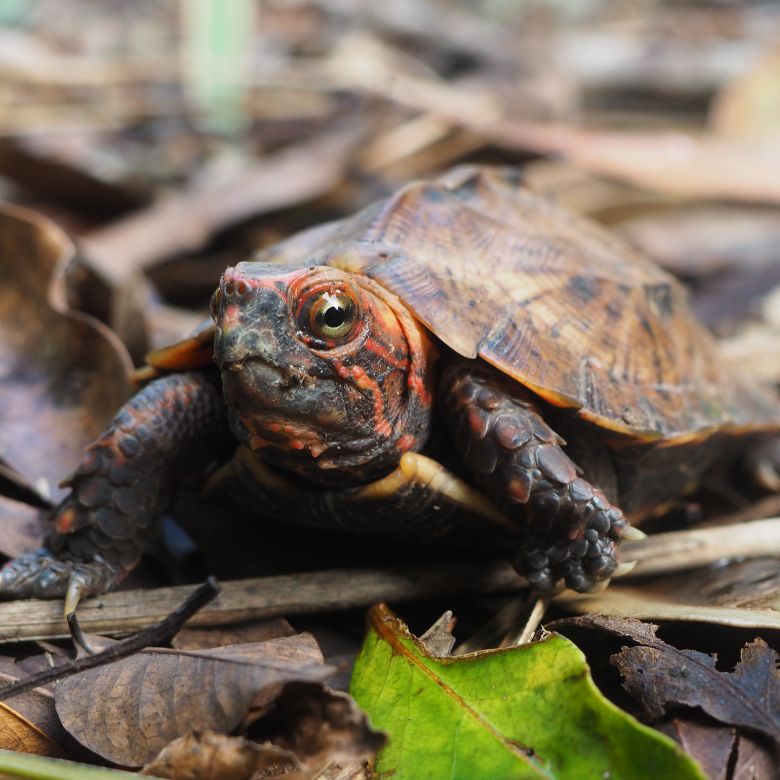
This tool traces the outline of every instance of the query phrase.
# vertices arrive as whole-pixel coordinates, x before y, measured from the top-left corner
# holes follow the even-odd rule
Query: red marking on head
[[[405,452],[410,450],[416,445],[416,440],[414,436],[410,434],[405,434],[398,439],[397,446],[400,452]]]
[[[238,305],[234,304],[230,304],[225,307],[222,316],[222,321],[223,325],[228,326],[237,325],[240,321],[240,309]]]
[[[403,370],[407,368],[409,361],[406,359],[399,359],[392,355],[387,348],[371,336],[364,343],[364,347],[375,354],[388,364],[396,368]]]
[[[77,512],[72,506],[57,514],[55,521],[55,528],[57,532],[63,534],[72,532],[77,518]]]
[[[408,386],[410,390],[416,394],[421,404],[426,407],[430,407],[432,403],[432,399],[430,391],[428,387],[421,377],[415,372],[410,372],[408,376]]]

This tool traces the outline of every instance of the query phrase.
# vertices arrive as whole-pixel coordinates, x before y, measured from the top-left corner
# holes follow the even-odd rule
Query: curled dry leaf
[[[270,744],[261,745],[239,736],[230,736],[210,731],[193,733],[176,739],[162,749],[159,755],[144,766],[140,774],[179,780],[248,780],[258,773],[268,772],[270,776],[282,774],[287,778],[299,778],[298,771],[303,769],[293,753]]]
[[[743,647],[740,660],[732,673],[719,671],[716,667],[716,658],[698,651],[671,646],[656,636],[657,625],[635,620],[594,615],[570,619],[567,623],[596,629],[633,640],[637,646],[624,648],[611,658],[611,663],[616,666],[624,677],[624,686],[644,707],[650,716],[657,718],[663,715],[669,706],[699,707],[707,714],[722,723],[747,729],[765,736],[780,746],[780,676],[777,653],[759,638]]]
[[[351,697],[314,682],[288,682],[272,695],[272,701],[263,691],[262,714],[253,713],[249,734],[261,734],[262,744],[249,739],[210,732],[190,734],[175,740],[165,747],[155,759],[144,767],[142,774],[189,780],[243,780],[251,777],[282,774],[292,780],[310,780],[323,766],[334,763],[358,762],[373,758],[386,741],[384,735],[371,729],[366,718]]]
[[[260,733],[281,747],[293,752],[305,767],[315,769],[332,762],[347,763],[372,759],[387,741],[385,735],[371,728],[366,716],[348,694],[333,690],[318,682],[294,681],[284,684],[272,703],[262,702],[262,714],[252,725],[249,734]]]
[[[26,210],[5,206],[0,211],[0,331],[0,456],[32,485],[45,484],[54,501],[64,494],[56,487],[60,480],[79,464],[84,446],[100,433],[130,390],[126,375],[131,365],[117,339],[96,320],[68,309],[58,282],[73,251],[69,239],[52,223]]]
[[[427,653],[432,656],[445,657],[450,655],[456,640],[452,633],[456,623],[451,610],[447,610],[434,622],[428,630],[419,637],[419,641],[424,647]]]
[[[325,666],[316,641],[308,633],[295,636],[201,651],[150,649],[113,663],[72,676],[58,684],[55,694],[57,712],[65,728],[82,744],[102,757],[122,766],[137,767],[149,762],[169,741],[195,730],[230,731],[242,722],[258,692],[272,684],[297,679],[322,679],[332,670]]]

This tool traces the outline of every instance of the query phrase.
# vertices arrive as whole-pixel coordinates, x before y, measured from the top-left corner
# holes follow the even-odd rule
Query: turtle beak
[[[279,342],[280,335],[287,332],[286,324],[288,317],[286,299],[274,285],[258,283],[256,279],[245,278],[234,269],[228,269],[223,276],[212,304],[212,315],[216,323],[215,358],[220,367],[257,358],[274,365],[285,350]]]

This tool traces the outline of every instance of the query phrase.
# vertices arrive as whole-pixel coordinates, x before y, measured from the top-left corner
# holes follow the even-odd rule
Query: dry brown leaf
[[[62,749],[30,721],[6,703],[0,702],[0,749],[56,757],[65,757],[65,753]]]
[[[452,633],[455,626],[456,621],[451,610],[447,610],[433,623],[429,629],[419,637],[419,641],[423,646],[428,654],[432,656],[443,657],[449,656],[455,644],[455,638]]]
[[[281,637],[293,636],[296,630],[283,618],[270,618],[263,620],[257,620],[223,626],[205,627],[192,627],[188,625],[178,632],[172,641],[172,645],[179,650],[196,650],[220,647],[233,644],[262,642]]]
[[[636,618],[640,620],[702,622],[734,627],[776,630],[780,629],[780,575],[775,557],[768,557],[742,561],[652,578],[646,578],[638,585],[616,584],[599,594],[566,594],[556,602],[569,611]]]
[[[739,735],[736,751],[736,758],[730,780],[778,780],[780,776],[780,751],[774,751],[768,750],[766,745],[746,735]]]
[[[57,283],[73,250],[69,240],[52,223],[25,210],[5,206],[0,213],[0,330],[4,334],[0,342],[0,455],[32,485],[42,486],[55,500],[64,494],[56,484],[80,463],[84,446],[100,433],[130,391],[126,376],[130,364],[122,347],[104,326],[91,318],[68,309]]]
[[[50,529],[47,519],[48,511],[17,502],[0,495],[0,527],[3,531],[0,535],[0,554],[10,557],[17,557],[26,553],[32,552],[43,545],[43,539]]]
[[[0,138],[0,173],[43,197],[74,210],[81,210],[93,219],[98,216],[113,216],[140,206],[149,199],[150,192],[142,190],[138,183],[122,182],[116,175],[116,163],[106,165],[107,147],[112,137],[119,142],[120,134],[112,135],[81,127],[78,131],[22,134]],[[114,161],[120,156],[114,153]]]
[[[251,217],[304,202],[322,195],[335,187],[344,175],[348,159],[360,133],[355,128],[341,127],[335,132],[292,146],[251,164],[237,158],[224,167],[206,171],[190,189],[161,199],[148,207],[92,233],[81,241],[87,260],[100,275],[115,286],[123,284],[131,274],[172,255],[199,250],[214,233]]]
[[[714,131],[725,136],[750,139],[773,138],[780,138],[780,46],[775,46],[758,59],[756,63],[743,74],[722,90],[713,103],[710,119],[710,125]]]
[[[555,601],[568,611],[580,614],[597,613],[610,616],[662,621],[700,622],[744,628],[780,630],[780,612],[773,609],[768,609],[722,606],[704,606],[700,604],[676,601],[669,593],[657,594],[644,588],[613,585],[601,594],[566,597]]]
[[[326,62],[301,74],[306,81],[318,81],[326,88],[345,88],[366,92],[470,130],[507,149],[546,155],[558,155],[586,170],[666,194],[689,197],[722,198],[726,200],[780,203],[780,140],[757,143],[678,131],[640,132],[581,129],[561,124],[507,119],[498,100],[483,89],[473,93],[432,78],[419,63],[398,50],[367,35],[345,36]]]
[[[191,731],[215,730],[229,732],[242,721],[259,691],[270,685],[293,679],[321,678],[331,671],[325,666],[316,642],[308,633],[295,636],[201,651],[150,649],[124,659],[67,678],[58,685],[55,694],[57,712],[65,728],[81,743],[105,759],[123,766],[138,767],[150,761],[170,741]]]
[[[735,336],[721,340],[721,351],[724,355],[739,371],[756,377],[766,382],[780,384],[780,327],[776,325],[754,324],[744,328]]]
[[[210,731],[192,733],[176,739],[164,747],[156,757],[144,766],[140,774],[176,780],[249,780],[259,773],[261,777],[282,774],[290,780],[304,780],[299,773],[302,768],[300,763],[292,753],[270,744],[259,744],[238,736],[230,736]]]
[[[50,687],[33,689],[21,694],[8,703],[0,702],[0,748],[63,758],[66,754],[63,748],[67,740],[54,708],[54,697]],[[29,674],[31,670],[31,664],[17,665],[11,657],[0,656],[0,685],[13,682]],[[37,659],[32,665],[38,664]]]
[[[284,684],[272,701],[268,701],[263,691],[255,701],[259,708],[251,714],[252,723],[247,730],[250,736],[269,738],[276,744],[293,752],[306,768],[320,768],[331,762],[346,763],[371,759],[386,742],[385,735],[372,729],[366,717],[349,694],[333,690],[318,682],[292,681]]]
[[[667,723],[656,727],[680,743],[685,752],[697,760],[710,780],[730,780],[729,761],[737,739],[736,729],[729,727],[725,727],[716,723],[704,722],[700,719],[688,719],[681,717],[676,717]]]
[[[629,639],[636,644],[611,657],[610,662],[617,667],[624,679],[623,685],[642,705],[651,718],[661,718],[671,706],[698,707],[715,720],[760,734],[780,746],[780,673],[777,654],[760,637],[743,647],[739,662],[732,673],[717,670],[715,657],[692,649],[680,649],[668,644],[656,636],[657,626],[632,619],[593,615],[568,619],[565,624],[593,629]]]

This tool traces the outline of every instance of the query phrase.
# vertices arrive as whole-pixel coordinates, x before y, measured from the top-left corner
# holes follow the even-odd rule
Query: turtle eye
[[[326,341],[343,339],[350,334],[357,318],[357,307],[355,301],[349,296],[342,292],[325,292],[314,300],[309,310],[309,327],[311,332],[315,337]]]

